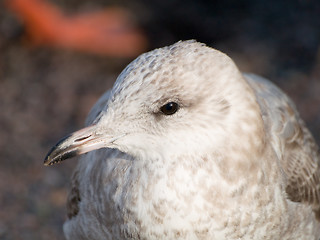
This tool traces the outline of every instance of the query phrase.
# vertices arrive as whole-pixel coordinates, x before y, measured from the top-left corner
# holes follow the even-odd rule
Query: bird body
[[[320,239],[319,206],[319,161],[318,148],[291,101],[284,93],[270,82],[258,76],[241,73],[231,59],[224,54],[194,41],[184,41],[142,55],[130,64],[119,76],[112,90],[103,95],[93,108],[87,120],[87,127],[69,136],[54,147],[46,157],[45,164],[50,165],[76,155],[84,153],[72,177],[72,186],[68,200],[68,219],[64,226],[64,232],[68,239]]]

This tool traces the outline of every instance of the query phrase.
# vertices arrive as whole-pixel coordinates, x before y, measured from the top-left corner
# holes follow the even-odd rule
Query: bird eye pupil
[[[175,113],[176,113],[179,108],[179,105],[177,103],[173,102],[170,102],[164,105],[160,108],[161,112],[166,115],[171,115]]]

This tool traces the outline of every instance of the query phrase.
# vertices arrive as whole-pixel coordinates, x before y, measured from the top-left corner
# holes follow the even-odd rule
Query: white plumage
[[[319,176],[319,158],[317,145],[297,113],[294,105],[282,91],[268,81],[258,76],[241,73],[230,58],[220,52],[195,41],[183,41],[170,46],[141,55],[120,74],[112,90],[103,95],[93,108],[87,120],[88,127],[72,134],[58,143],[48,154],[44,164],[50,165],[76,155],[84,153],[74,173],[68,201],[68,219],[63,227],[67,239],[258,239],[320,239]]]

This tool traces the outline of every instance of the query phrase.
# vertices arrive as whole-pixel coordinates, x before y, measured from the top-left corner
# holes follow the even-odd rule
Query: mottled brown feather
[[[70,191],[69,192],[67,202],[67,215],[69,219],[76,216],[78,214],[79,210],[79,204],[81,200],[79,189],[78,171],[74,171],[72,178]]]
[[[285,188],[289,199],[295,202],[300,202],[310,204],[313,208],[317,218],[320,222],[320,164],[319,149],[312,135],[306,127],[292,101],[278,88],[274,85],[260,77],[250,74],[248,79],[256,94],[262,113],[264,121],[273,142],[273,146],[276,150],[278,147],[280,153],[279,162],[286,179],[286,184]]]

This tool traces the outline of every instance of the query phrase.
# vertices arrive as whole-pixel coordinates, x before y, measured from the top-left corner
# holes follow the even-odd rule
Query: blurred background
[[[91,107],[103,92],[111,87],[117,76],[126,65],[142,52],[174,43],[179,40],[196,39],[222,51],[231,56],[242,71],[259,74],[272,80],[291,96],[319,144],[320,141],[320,2],[316,0],[230,0],[224,1],[186,0],[7,0],[0,2],[0,240],[25,239],[63,239],[62,225],[66,216],[65,204],[69,179],[77,160],[73,159],[49,168],[43,166],[43,159],[51,147],[63,136],[82,127],[86,116]]]

